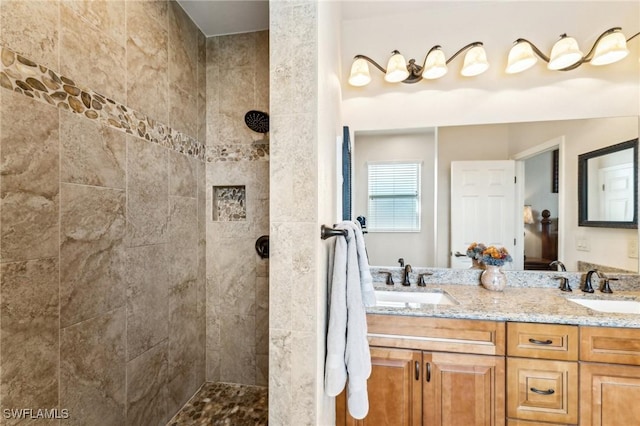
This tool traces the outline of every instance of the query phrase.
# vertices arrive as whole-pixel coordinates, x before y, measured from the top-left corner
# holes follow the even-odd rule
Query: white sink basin
[[[414,305],[426,304],[441,305],[452,305],[459,303],[446,292],[417,292],[395,291],[375,291],[377,306],[394,307],[411,307]]]
[[[594,310],[602,312],[615,313],[636,314],[640,314],[640,302],[631,300],[607,300],[591,299],[569,298],[566,300],[568,300]]]

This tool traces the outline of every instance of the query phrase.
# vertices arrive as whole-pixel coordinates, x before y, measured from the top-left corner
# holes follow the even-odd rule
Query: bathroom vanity
[[[624,425],[637,423],[640,418],[640,322],[640,314],[599,312],[568,300],[572,298],[602,300],[602,294],[563,293],[556,288],[508,288],[502,293],[490,292],[478,286],[432,284],[422,288],[409,287],[408,292],[446,292],[457,304],[394,303],[368,308],[368,332],[373,368],[368,383],[370,410],[366,419],[356,420],[349,416],[344,393],[338,397],[336,404],[336,425],[505,425],[509,426],[558,425]],[[640,291],[618,291],[607,299],[631,301],[640,298]]]

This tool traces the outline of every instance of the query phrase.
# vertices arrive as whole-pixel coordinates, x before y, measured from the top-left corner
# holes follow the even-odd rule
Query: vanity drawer
[[[535,421],[576,424],[578,419],[578,362],[573,362],[515,358],[507,358],[507,417]]]
[[[367,314],[368,338],[370,345],[375,346],[451,352],[490,355],[505,355],[505,323],[493,321],[454,319],[392,315]]]
[[[580,326],[580,360],[584,361],[633,365],[640,365],[640,329],[622,328]]]
[[[511,356],[569,361],[578,359],[579,335],[577,326],[552,324],[524,323],[511,322],[507,324],[507,355]]]

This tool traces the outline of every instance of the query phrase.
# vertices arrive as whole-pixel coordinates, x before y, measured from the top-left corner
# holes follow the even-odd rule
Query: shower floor
[[[169,422],[166,426],[203,425],[212,425],[255,426],[268,424],[268,392],[266,387],[221,383],[206,382],[200,389]]]

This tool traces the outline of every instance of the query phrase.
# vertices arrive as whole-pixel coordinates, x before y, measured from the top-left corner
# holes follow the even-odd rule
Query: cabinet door
[[[357,420],[349,415],[346,400],[346,390],[339,396],[336,405],[336,425],[363,426],[406,426],[421,425],[422,399],[422,353],[417,351],[371,347],[372,372],[367,383],[369,402],[369,413],[363,420]]]
[[[423,357],[425,368],[423,394],[423,426],[453,426],[464,425],[487,426],[499,426],[505,424],[505,369],[504,358],[500,357],[441,353],[424,353]]]
[[[640,378],[640,367],[634,366],[612,365],[581,363],[580,368],[580,426],[606,426],[637,425],[640,420]]]

